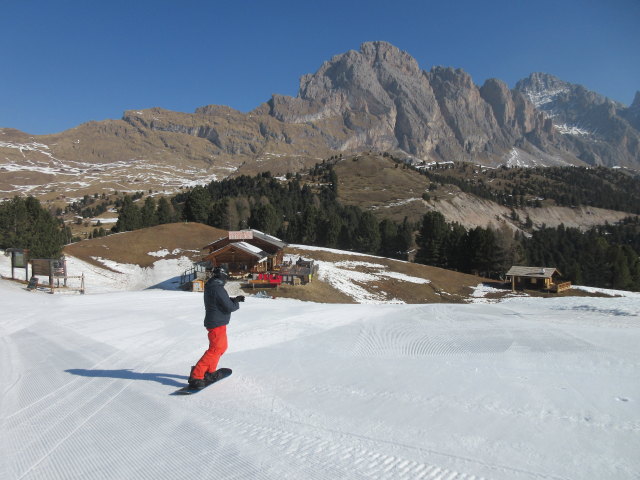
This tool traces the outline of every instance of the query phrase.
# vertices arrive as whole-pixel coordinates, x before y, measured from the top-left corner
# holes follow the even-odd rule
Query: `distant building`
[[[507,282],[511,283],[512,290],[521,289],[528,289],[545,290],[559,292],[571,288],[571,282],[558,282],[561,273],[554,267],[539,267],[517,266],[512,266],[506,274]]]
[[[269,258],[268,254],[257,247],[245,242],[233,242],[225,245],[206,256],[204,260],[211,262],[212,265],[222,265],[226,266],[230,273],[237,276],[257,272],[266,272],[268,268],[267,262]]]
[[[299,257],[295,263],[291,262],[284,264],[280,270],[280,275],[282,275],[283,281],[285,283],[296,285],[297,284],[306,284],[310,282],[318,271],[318,267],[313,260],[306,260],[301,257]]]
[[[229,231],[227,235],[202,248],[210,251],[202,260],[209,262],[214,266],[225,265],[231,273],[238,275],[253,273],[261,273],[276,270],[283,262],[284,256],[283,249],[288,244],[275,237],[256,230]]]

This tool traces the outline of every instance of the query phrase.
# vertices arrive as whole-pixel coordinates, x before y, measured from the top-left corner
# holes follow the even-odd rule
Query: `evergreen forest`
[[[458,224],[446,222],[444,216],[438,212],[429,212],[424,216],[416,240],[418,248],[415,258],[416,262],[491,278],[500,279],[512,265],[522,265],[558,268],[562,278],[575,284],[614,289],[640,291],[640,220],[636,217],[630,217],[617,225],[606,225],[592,228],[584,232],[575,228],[565,228],[562,224],[556,228],[545,228],[535,231],[530,235],[515,233],[506,225],[498,229],[476,227],[468,230]]]
[[[538,207],[546,205],[571,207],[588,206],[640,214],[640,178],[625,171],[603,167],[584,167],[488,168],[466,163],[449,163],[430,168],[415,167],[434,184],[447,185],[454,185],[463,191],[495,202],[508,207]]]
[[[358,207],[342,204],[338,199],[338,179],[332,163],[324,161],[304,175],[287,174],[286,179],[273,177],[267,172],[251,177],[245,175],[194,187],[170,198],[146,196],[141,192],[118,197],[115,204],[118,210],[118,220],[111,232],[121,232],[179,221],[197,222],[228,230],[252,228],[277,236],[287,242],[334,248],[406,260],[500,280],[512,265],[556,267],[564,279],[582,285],[640,291],[640,224],[637,217],[630,217],[616,225],[603,225],[583,231],[562,226],[516,233],[505,223],[499,228],[465,228],[461,225],[447,222],[438,211],[427,212],[418,223],[380,218]],[[482,169],[466,164],[443,166],[421,172],[429,177],[431,191],[446,183],[457,185],[463,190],[513,207],[551,201],[558,205],[587,205],[640,213],[640,190],[638,178],[610,169],[552,168],[538,169]],[[32,197],[16,198],[0,203],[0,248],[29,248],[31,258],[50,258],[59,255],[64,244],[72,241],[71,230]],[[93,197],[87,196],[72,206],[73,211],[92,216],[106,209],[97,194]],[[112,233],[101,227],[94,230],[93,237]]]
[[[64,226],[45,208],[33,197],[15,197],[11,200],[0,203],[0,249],[13,248],[29,249],[29,258],[57,258],[60,254],[64,245],[70,241],[71,235],[69,228]]]
[[[515,233],[506,223],[500,228],[465,228],[458,224],[446,222],[443,215],[435,211],[427,213],[417,225],[405,220],[399,224],[387,219],[378,220],[374,215],[357,207],[342,205],[337,199],[338,177],[329,163],[323,163],[310,171],[305,183],[299,175],[292,175],[284,182],[264,173],[255,177],[243,176],[196,187],[173,198],[171,204],[153,209],[148,198],[140,209],[127,197],[121,205],[118,228],[127,228],[132,221],[134,225],[151,225],[161,217],[171,221],[177,219],[202,223],[228,230],[252,228],[274,235],[288,242],[342,249],[406,260],[415,241],[415,262],[501,280],[511,265],[549,266],[556,267],[564,279],[577,284],[616,289],[640,290],[640,226],[637,218],[631,217],[618,225],[605,225],[585,231],[561,226],[533,231],[529,234]],[[624,175],[615,179],[618,183],[627,181]]]

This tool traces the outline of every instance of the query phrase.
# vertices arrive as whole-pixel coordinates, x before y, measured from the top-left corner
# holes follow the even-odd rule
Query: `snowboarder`
[[[231,313],[238,310],[240,302],[246,300],[242,294],[231,299],[224,287],[228,278],[228,272],[222,267],[215,267],[212,276],[205,285],[204,296],[205,313],[204,325],[208,332],[209,348],[191,370],[188,382],[191,388],[203,388],[216,379],[215,374],[220,357],[227,350],[227,342],[226,327],[230,320]]]

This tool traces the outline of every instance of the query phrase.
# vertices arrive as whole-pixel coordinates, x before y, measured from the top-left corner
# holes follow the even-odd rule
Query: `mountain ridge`
[[[7,197],[17,193],[51,194],[50,190],[90,192],[116,190],[173,189],[239,174],[252,174],[268,170],[277,175],[302,170],[331,155],[369,150],[389,151],[409,162],[466,161],[487,165],[532,166],[585,165],[625,166],[640,170],[640,93],[629,107],[548,74],[538,73],[520,81],[512,90],[500,79],[488,79],[479,87],[463,69],[436,66],[424,71],[411,55],[386,42],[368,42],[355,49],[326,60],[316,72],[302,75],[297,97],[275,95],[248,113],[217,105],[204,105],[191,114],[158,108],[125,111],[121,119],[85,123],[61,133],[35,136],[9,128],[0,129],[0,189]]]

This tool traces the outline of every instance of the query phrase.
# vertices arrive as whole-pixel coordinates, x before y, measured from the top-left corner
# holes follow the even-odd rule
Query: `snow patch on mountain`
[[[41,153],[53,159],[55,159],[49,151],[49,146],[38,142],[18,143],[0,141],[0,148],[10,148],[19,150],[23,157],[25,157],[24,151],[31,151]]]
[[[554,124],[554,125],[560,134],[567,135],[585,136],[591,134],[591,132],[585,129],[575,125],[563,124]]]
[[[570,93],[570,88],[566,87],[562,87],[560,88],[539,90],[527,89],[523,92],[528,96],[529,100],[533,103],[535,107],[539,109],[543,109],[547,105],[554,102],[557,97],[562,94]]]

